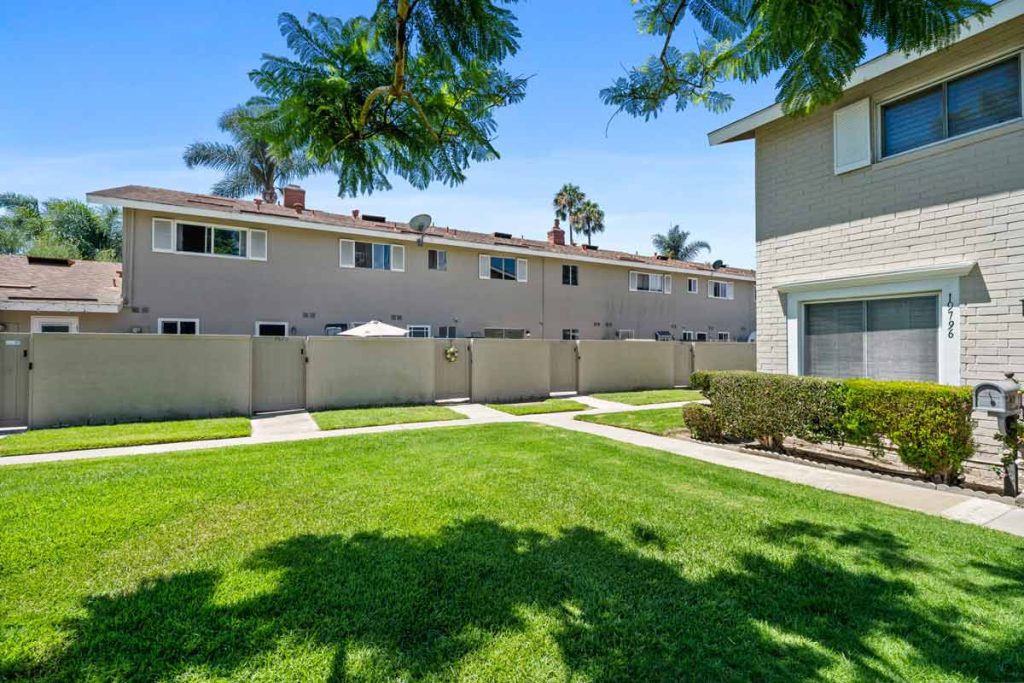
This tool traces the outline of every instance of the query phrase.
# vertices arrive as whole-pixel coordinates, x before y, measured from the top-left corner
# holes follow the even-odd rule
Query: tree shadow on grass
[[[541,615],[556,625],[546,628],[566,669],[592,680],[727,680],[812,678],[837,665],[854,678],[899,680],[906,677],[878,646],[879,639],[906,645],[911,662],[943,672],[985,679],[1008,678],[1015,655],[983,658],[958,636],[955,615],[931,614],[916,602],[915,586],[877,565],[907,566],[897,556],[905,551],[882,532],[817,526],[769,528],[764,535],[764,553],[740,555],[737,566],[693,579],[672,564],[640,554],[636,548],[592,529],[577,526],[554,535],[510,529],[483,518],[452,525],[435,536],[386,536],[379,534],[299,536],[269,546],[252,556],[244,570],[265,578],[266,590],[233,602],[216,596],[226,579],[213,572],[183,573],[144,582],[132,593],[90,598],[86,616],[68,624],[71,646],[50,661],[20,667],[23,675],[53,679],[158,680],[185,674],[246,677],[297,642],[331,651],[330,680],[446,678],[499,637],[527,632],[531,615]],[[846,547],[853,540],[866,551],[862,562]],[[509,660],[507,667],[527,667],[532,663]]]

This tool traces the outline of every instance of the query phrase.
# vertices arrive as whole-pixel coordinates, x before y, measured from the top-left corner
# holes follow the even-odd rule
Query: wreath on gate
[[[459,355],[458,350],[454,344],[452,344],[444,349],[444,357],[447,362],[453,363],[457,361]]]

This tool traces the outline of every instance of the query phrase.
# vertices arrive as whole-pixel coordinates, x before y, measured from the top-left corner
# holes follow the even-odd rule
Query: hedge
[[[720,424],[714,412],[706,405],[690,403],[682,406],[683,423],[695,438],[706,441],[716,441],[721,439],[722,433]]]
[[[879,454],[889,445],[895,448],[902,462],[931,476],[952,483],[962,471],[963,463],[974,453],[971,388],[921,383],[868,380],[845,380],[745,372],[707,372],[697,377],[711,402],[711,408],[724,435],[738,439],[755,440],[767,447],[780,449],[785,436],[812,441],[846,442],[864,446]]]

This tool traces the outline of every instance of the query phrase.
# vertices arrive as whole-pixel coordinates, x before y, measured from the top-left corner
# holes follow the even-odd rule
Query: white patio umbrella
[[[347,330],[340,333],[340,336],[345,336],[366,338],[375,337],[403,337],[407,336],[407,330],[387,324],[376,320],[369,322]]]

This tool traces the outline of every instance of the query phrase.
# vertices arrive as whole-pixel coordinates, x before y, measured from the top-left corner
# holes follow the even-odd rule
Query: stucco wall
[[[675,384],[675,358],[677,344],[664,342],[631,341],[627,342],[609,341],[581,341],[579,345],[579,392],[585,394],[589,393],[638,389],[669,388]]]
[[[471,343],[472,362],[471,397],[474,402],[508,402],[547,398],[551,390],[550,343],[542,340],[494,340],[474,339]]]
[[[470,397],[470,363],[469,340],[465,339],[434,340],[435,348],[435,395],[438,400]],[[455,361],[450,361],[445,358],[444,352],[449,346],[454,346],[457,356]]]
[[[150,420],[227,415],[248,415],[250,408],[250,339],[245,337],[209,336],[172,338],[148,335],[85,334],[73,335],[35,334],[31,341],[30,405],[29,420],[32,427],[139,420]]]
[[[307,346],[307,408],[313,410],[344,407],[428,403],[434,401],[435,363],[435,344],[432,340],[414,339],[351,339],[335,337],[310,337]]]
[[[229,216],[217,221],[195,218],[198,223],[209,222],[268,230],[268,260],[264,262],[189,254],[152,252],[151,226],[154,216],[187,219],[187,215],[130,210],[125,211],[126,247],[124,289],[129,308],[115,322],[123,332],[136,325],[155,332],[160,317],[199,318],[202,332],[252,335],[255,321],[286,321],[298,336],[323,334],[324,325],[376,319],[400,326],[429,324],[436,335],[440,325],[455,325],[459,336],[482,335],[486,327],[523,328],[535,339],[562,339],[562,329],[578,329],[581,339],[614,338],[618,329],[633,329],[638,338],[652,338],[655,331],[728,331],[735,339],[750,333],[754,324],[753,282],[735,281],[735,300],[716,300],[707,298],[708,276],[699,276],[699,293],[687,294],[685,273],[674,273],[671,295],[628,291],[628,267],[579,262],[579,287],[562,285],[560,258],[528,257],[528,282],[481,280],[478,275],[478,256],[488,250],[447,247],[447,272],[428,270],[428,249],[443,247],[388,240],[386,236],[356,239],[405,245],[405,272],[339,268],[338,234],[314,230],[262,226]]]
[[[756,343],[693,343],[693,369],[702,371],[711,370],[756,370]]]
[[[868,167],[836,176],[832,170],[832,107],[810,117],[780,120],[756,131],[758,369],[770,372],[788,371],[787,296],[776,289],[782,283],[975,261],[978,267],[959,281],[959,376],[962,384],[1000,377],[1004,370],[1024,371],[1024,318],[1021,314],[1024,277],[1024,122],[1015,122],[880,161]],[[850,90],[837,107],[870,96],[874,104],[1024,47],[1024,19],[1019,19]],[[984,417],[976,433],[984,459],[994,459],[997,452],[989,437],[996,425]]]

